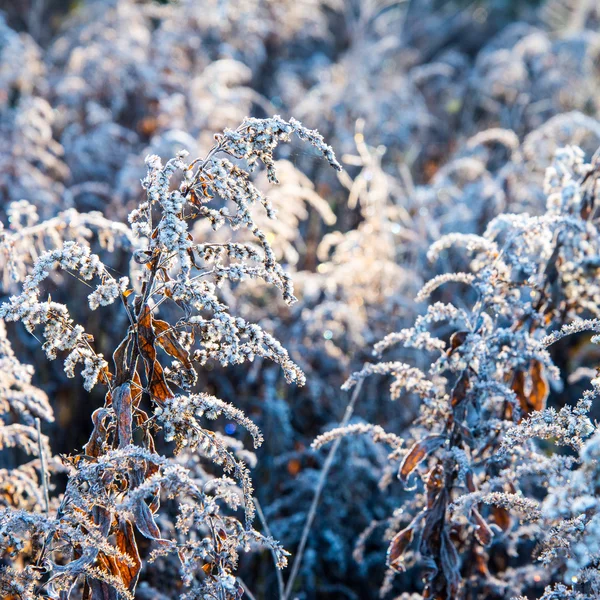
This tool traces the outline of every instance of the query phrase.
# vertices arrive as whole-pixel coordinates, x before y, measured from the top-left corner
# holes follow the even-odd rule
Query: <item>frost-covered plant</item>
[[[268,452],[277,456],[270,469],[262,462],[266,480],[278,493],[276,502],[263,508],[278,538],[292,540],[289,549],[301,539],[300,514],[308,509],[325,456],[308,450],[311,430],[316,434],[340,419],[348,396],[335,390],[351,366],[368,357],[368,346],[392,328],[411,328],[420,309],[413,297],[424,279],[461,265],[460,253],[444,252],[438,261],[426,264],[426,250],[431,241],[448,232],[479,233],[490,218],[507,209],[523,210],[520,199],[528,195],[529,206],[538,213],[536,198],[544,193],[537,189],[538,169],[524,166],[523,146],[531,153],[550,147],[563,135],[594,142],[594,122],[588,122],[581,114],[561,117],[562,125],[547,123],[543,140],[528,139],[524,145],[508,130],[491,130],[470,138],[447,166],[440,169],[429,185],[413,187],[407,173],[392,178],[381,167],[382,149],[368,148],[357,134],[358,156],[343,156],[350,171],[355,164],[360,170],[353,181],[347,180],[351,202],[361,206],[361,220],[356,228],[326,236],[320,246],[322,262],[315,273],[299,273],[296,279],[302,299],[278,326],[279,335],[291,339],[288,347],[307,375],[307,387],[282,394],[266,377],[252,385],[264,398],[260,405]],[[363,436],[340,448],[327,483],[307,546],[307,553],[296,590],[313,590],[319,576],[342,580],[343,589],[373,593],[373,577],[380,577],[377,561],[382,562],[382,549],[371,535],[364,548],[364,563],[357,570],[350,559],[355,539],[371,519],[382,520],[398,502],[395,489],[377,490],[384,449]],[[381,379],[369,378],[361,395],[360,417],[383,426],[387,431],[402,432],[418,413],[418,397],[410,395],[402,397],[402,410],[379,401],[386,393]],[[470,293],[468,287],[447,286],[436,293],[462,308]],[[400,348],[397,355],[416,368],[427,369],[430,353]],[[295,477],[288,483],[271,474],[286,469]],[[360,481],[360,486],[344,491],[344,480]],[[269,496],[262,487],[264,505]],[[374,468],[364,468],[367,460]],[[291,444],[293,434],[298,442]]]
[[[474,255],[466,271],[439,275],[426,283],[416,299],[443,298],[444,288],[470,289],[461,303],[434,300],[411,327],[389,335],[374,347],[379,356],[397,346],[404,360],[371,363],[350,377],[344,387],[351,388],[360,380],[375,374],[392,376],[391,399],[419,398],[419,414],[401,441],[376,426],[351,426],[327,433],[315,441],[316,448],[344,435],[367,434],[391,447],[389,460],[400,481],[416,490],[388,522],[389,548],[386,562],[390,570],[383,590],[391,589],[394,574],[415,566],[424,573],[424,597],[471,597],[502,598],[521,593],[529,586],[554,578],[552,570],[532,581],[527,544],[542,535],[532,524],[543,518],[535,488],[553,482],[545,504],[552,505],[553,490],[576,461],[568,456],[545,457],[530,440],[544,438],[581,451],[584,439],[595,430],[587,416],[596,391],[587,394],[575,408],[564,407],[559,413],[546,407],[550,382],[560,385],[560,373],[546,347],[570,332],[597,328],[596,321],[572,321],[598,314],[597,256],[600,252],[600,238],[597,227],[597,158],[587,165],[579,148],[568,147],[558,152],[546,175],[547,210],[543,216],[502,215],[491,221],[483,235],[449,234],[433,244],[428,255],[432,261],[459,247]],[[431,356],[431,362],[425,370],[411,364],[410,351]],[[522,558],[517,567],[492,561],[499,551]],[[574,582],[590,583],[595,577],[576,574]],[[586,520],[585,511],[575,508],[572,517]],[[543,334],[558,328],[560,333]],[[566,529],[562,524],[556,536]]]
[[[64,372],[71,378],[80,364],[85,390],[106,385],[105,405],[93,413],[93,432],[83,452],[66,459],[70,471],[67,486],[57,511],[39,518],[25,510],[4,509],[1,519],[4,552],[29,540],[35,547],[36,581],[28,566],[17,579],[22,588],[44,590],[52,597],[133,598],[142,566],[137,534],[152,541],[151,561],[178,557],[183,598],[239,598],[244,592],[235,575],[239,552],[259,543],[271,548],[278,569],[286,564],[286,554],[277,543],[252,528],[255,512],[247,455],[237,441],[205,427],[204,420],[222,416],[248,430],[256,448],[263,442],[261,432],[239,409],[202,390],[195,391],[199,366],[215,361],[224,366],[252,361],[256,356],[280,364],[288,381],[302,383],[305,378],[281,344],[261,327],[231,313],[218,292],[222,283],[257,278],[278,287],[287,303],[294,302],[292,283],[252,213],[259,204],[271,218],[275,217],[269,202],[254,185],[249,174],[262,162],[271,181],[276,182],[273,153],[278,144],[295,135],[312,145],[333,167],[340,169],[333,152],[318,133],[276,116],[268,119],[246,119],[237,130],[225,130],[205,157],[186,163],[184,152],[164,165],[158,156],[147,156],[148,175],[142,182],[148,197],[129,216],[130,229],[109,224],[98,216],[73,215],[76,227],[106,229],[128,241],[133,254],[131,277],[115,277],[81,235],[45,251],[29,266],[28,261],[9,261],[20,240],[44,235],[57,228],[57,223],[37,223],[29,205],[11,207],[11,229],[4,236],[3,247],[17,281],[27,269],[20,292],[0,305],[0,317],[8,321],[21,321],[32,335],[40,331],[48,358],[64,357]],[[119,301],[128,319],[127,331],[109,361],[94,348],[94,337],[72,319],[67,306],[46,296],[47,282],[59,270],[91,285],[88,301],[90,312]],[[175,441],[175,454],[186,448],[222,467],[226,477],[213,477],[157,453],[154,441],[161,430],[166,442]],[[255,243],[211,243],[209,239],[194,240],[188,224],[206,218],[214,228],[248,229]],[[176,522],[159,528],[161,498],[178,502]],[[244,509],[243,522],[228,514],[227,509]],[[5,587],[16,571],[12,568],[4,572]],[[158,317],[159,310],[174,318],[169,322]],[[3,426],[8,444],[12,429]]]
[[[35,531],[37,523],[47,524],[49,510],[56,511],[58,505],[57,498],[49,498],[50,474],[63,470],[60,461],[51,455],[48,437],[41,434],[41,421],[48,423],[54,422],[54,415],[46,394],[31,383],[34,370],[32,366],[23,364],[17,359],[7,338],[5,324],[0,319],[0,458],[2,466],[0,470],[0,528],[2,555],[4,565],[0,571],[0,590],[3,598],[36,598],[35,589],[42,573],[35,565],[40,552],[39,538],[20,534],[17,527],[13,528],[8,526],[12,516],[20,514],[30,531]]]
[[[35,259],[48,250],[58,248],[68,241],[86,245],[95,237],[102,248],[108,252],[113,252],[118,246],[129,250],[136,242],[131,231],[126,225],[107,219],[97,212],[80,213],[74,209],[69,209],[58,214],[54,217],[41,221],[35,206],[25,200],[9,203],[7,209],[8,225],[6,229],[0,222],[0,252],[2,256],[2,272],[4,289],[8,291],[17,283],[22,282]]]
[[[500,0],[395,2],[388,0],[221,0],[156,2],[152,0],[37,0],[4,3],[0,39],[0,208],[6,227],[0,235],[0,265],[6,295],[19,289],[11,277],[24,278],[35,258],[72,240],[89,246],[116,280],[146,268],[127,260],[139,240],[122,238],[122,223],[145,194],[138,181],[146,175],[140,156],[155,154],[167,159],[184,147],[194,156],[205,154],[212,144],[212,132],[237,125],[244,115],[292,114],[324,133],[334,148],[356,154],[356,118],[363,118],[363,149],[347,161],[349,176],[340,181],[310,153],[291,146],[280,151],[286,162],[277,167],[281,186],[268,194],[279,218],[273,222],[264,212],[255,217],[277,259],[293,277],[300,301],[290,307],[260,279],[224,280],[218,294],[233,313],[268,330],[284,341],[292,359],[307,374],[307,386],[287,388],[279,367],[257,359],[249,371],[243,366],[199,369],[197,389],[243,409],[260,427],[265,439],[253,479],[272,530],[290,551],[295,549],[325,456],[308,448],[314,436],[339,422],[348,396],[339,387],[351,371],[361,367],[373,343],[389,332],[411,327],[420,309],[414,298],[417,286],[438,274],[462,268],[459,253],[445,252],[434,264],[426,261],[427,247],[448,232],[481,235],[490,220],[501,213],[544,213],[543,176],[556,147],[577,143],[589,156],[600,143],[597,96],[598,10],[590,0],[549,0],[543,3]],[[370,520],[383,518],[398,500],[394,492],[376,490],[386,448],[368,438],[355,436],[336,456],[307,548],[296,590],[312,595],[375,597],[383,546],[368,538],[360,569],[351,558],[353,541]],[[82,445],[88,423],[79,406],[102,403],[99,385],[90,393],[37,356],[35,340],[16,327],[12,343],[21,361],[36,365],[37,378],[49,394],[60,424],[47,429],[57,453]],[[46,282],[53,302],[68,304],[71,318],[94,334],[93,349],[109,358],[129,318],[117,303],[89,313],[85,281],[64,286],[71,276],[54,271]],[[384,378],[369,378],[363,388],[360,416],[399,434],[418,410],[418,397],[403,398],[403,409],[378,401],[386,394]],[[257,596],[268,594],[275,578],[267,552],[242,560],[241,575]],[[207,218],[189,225],[196,242],[252,244],[251,230],[223,228],[213,233]],[[469,287],[447,286],[436,291],[436,299],[468,306]],[[426,370],[429,354],[396,347],[399,359]],[[141,598],[157,598],[159,581],[142,581],[136,590]],[[174,572],[178,561],[162,556],[156,572]],[[559,400],[575,401],[581,390],[568,385]],[[161,318],[172,323],[171,302],[162,303]],[[554,358],[570,374],[570,352]],[[8,211],[19,213],[21,233],[15,231]],[[352,494],[342,483],[360,478]],[[4,241],[13,245],[7,265]],[[263,174],[253,182],[266,191]],[[31,224],[35,207],[41,222]],[[162,595],[177,598],[177,589]]]
[[[46,436],[42,436],[37,425],[41,419],[47,422],[54,422],[53,411],[44,392],[32,384],[33,367],[19,363],[7,338],[4,322],[0,320],[0,450],[4,455],[3,466],[1,474],[0,505],[4,508],[11,508],[35,512],[47,511],[47,483],[44,485],[42,478],[47,476],[46,465],[42,463],[41,449],[47,462],[50,458],[48,440]],[[8,456],[8,449],[20,449],[26,456],[35,457],[27,463],[17,466]]]

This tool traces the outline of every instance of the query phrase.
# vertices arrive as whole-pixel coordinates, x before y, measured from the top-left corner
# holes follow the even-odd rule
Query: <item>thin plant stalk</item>
[[[273,549],[270,550],[273,557],[276,571],[278,590],[278,596],[280,600],[285,599],[285,594],[283,578],[281,570],[277,565],[278,559]],[[270,537],[273,537],[258,498],[254,497],[253,499],[259,519],[264,529],[265,534]]]
[[[341,438],[337,438],[332,445],[325,461],[306,520],[299,545],[293,562],[291,572],[284,593],[283,600],[289,600],[292,590],[302,562],[304,552],[310,531],[317,512],[318,505],[337,451],[341,442]],[[353,413],[355,405],[362,387],[363,382],[362,378],[354,388],[350,401],[347,406],[342,420],[339,426],[342,428],[348,425]]]
[[[41,425],[40,419],[36,417],[35,421],[37,432],[41,476],[44,498],[45,512],[49,514],[49,496],[48,485],[47,468],[45,455],[42,442]]]

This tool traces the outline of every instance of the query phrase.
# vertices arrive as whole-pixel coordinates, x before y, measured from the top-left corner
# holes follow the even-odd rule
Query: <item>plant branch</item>
[[[40,463],[40,469],[43,491],[44,496],[45,512],[49,514],[49,500],[48,481],[46,460],[42,442],[41,425],[40,418],[36,416],[35,420],[37,432]]]
[[[309,534],[316,514],[321,495],[325,486],[328,475],[333,463],[336,453],[341,442],[341,438],[337,438],[331,447],[324,464],[307,517],[304,527],[299,545],[293,562],[291,572],[285,590],[283,600],[289,600],[292,589],[300,568]],[[361,378],[355,387],[339,427],[344,427],[349,423],[364,380]]]

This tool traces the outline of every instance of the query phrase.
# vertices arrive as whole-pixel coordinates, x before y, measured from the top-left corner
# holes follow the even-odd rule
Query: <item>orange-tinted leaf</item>
[[[152,319],[150,309],[146,304],[142,310],[138,320],[138,346],[141,354],[147,366],[147,370],[151,369],[156,358],[156,351],[154,346],[155,336],[152,326]]]
[[[475,547],[472,555],[475,567],[475,571],[486,578],[490,575],[487,563],[487,555],[485,551],[480,547]]]
[[[429,472],[426,477],[427,505],[427,509],[432,509],[444,485],[445,479],[443,466],[438,462]]]
[[[445,441],[445,436],[440,434],[434,434],[424,438],[412,446],[408,453],[404,458],[400,467],[399,476],[400,480],[405,482],[409,476],[419,464],[422,461],[432,452],[438,449]]]
[[[165,380],[162,367],[156,358],[155,339],[155,334],[152,323],[152,318],[149,306],[145,305],[142,310],[138,322],[138,347],[146,366],[146,373],[148,381],[148,391],[154,400],[161,404],[173,395]]]
[[[113,390],[112,404],[116,419],[118,438],[119,449],[132,443],[132,402],[131,387],[129,383],[126,383]]]
[[[166,382],[165,378],[164,378],[162,366],[156,360],[153,367],[152,376],[148,389],[150,394],[154,400],[161,404],[166,400],[174,396]]]
[[[128,521],[122,520],[116,535],[117,546],[121,552],[128,555],[134,563],[131,567],[119,562],[119,573],[124,584],[132,591],[135,587],[139,573],[141,569],[141,559],[139,554],[132,524]]]
[[[491,542],[493,537],[493,533],[491,529],[485,520],[476,508],[473,508],[471,512],[476,524],[475,536],[480,543],[484,546],[488,546]]]
[[[101,444],[106,438],[107,432],[105,425],[105,421],[109,415],[109,410],[106,408],[99,408],[92,413],[93,430],[88,442],[84,447],[84,453],[89,456],[94,457],[98,457],[103,451]]]
[[[511,522],[511,518],[510,514],[507,509],[497,506],[490,506],[491,514],[493,518],[495,523],[499,526],[502,531],[506,531],[509,529]]]
[[[411,523],[411,525],[397,533],[392,540],[388,548],[387,555],[387,564],[393,569],[397,571],[404,571],[403,554],[412,541],[414,536],[414,529]]]
[[[530,373],[532,386],[531,392],[529,396],[529,402],[532,411],[544,410],[549,391],[549,386],[543,372],[543,364],[539,361],[533,361]]]
[[[97,559],[100,566],[111,576],[121,580],[124,587],[132,591],[135,587],[141,567],[141,560],[135,539],[133,527],[131,523],[122,519],[115,533],[116,543],[118,550],[129,557],[133,564],[129,564],[122,558],[118,556],[109,556],[103,553],[99,553]],[[119,598],[112,595],[112,587],[105,583],[89,577],[88,582],[92,592],[91,598]],[[104,596],[93,596],[99,593],[109,594]]]
[[[517,396],[523,415],[526,416],[535,411],[542,410],[545,406],[549,391],[549,387],[543,372],[543,366],[540,361],[534,360],[531,365],[530,371],[528,374],[520,370],[515,373],[513,378],[512,389]]]
[[[151,138],[157,130],[159,126],[159,119],[153,115],[149,115],[139,120],[137,127],[138,132],[144,136]]]
[[[152,324],[156,333],[158,334],[156,338],[157,343],[171,356],[180,361],[186,369],[191,370],[192,368],[192,364],[189,358],[189,353],[179,342],[173,332],[169,323],[161,320],[153,319]]]
[[[119,345],[113,353],[113,360],[115,368],[115,378],[114,385],[119,386],[129,379],[127,360],[127,353],[130,341],[130,336],[128,335]]]

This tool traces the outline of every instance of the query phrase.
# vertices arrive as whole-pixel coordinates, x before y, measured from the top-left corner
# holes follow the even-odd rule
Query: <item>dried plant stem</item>
[[[341,438],[337,438],[331,447],[324,464],[307,517],[304,527],[299,545],[293,562],[291,572],[284,593],[283,600],[289,600],[303,557],[304,551],[313,522],[316,515],[318,505],[330,470],[336,453],[341,442]],[[339,427],[343,428],[348,425],[351,417],[364,380],[360,379],[357,383],[354,389]]]
[[[42,442],[41,425],[40,419],[36,417],[35,421],[37,430],[38,444],[40,463],[41,478],[44,496],[45,512],[49,513],[49,500],[48,481],[46,460]]]
[[[256,600],[256,598],[245,583],[240,577],[237,577],[238,581],[244,590],[244,592],[247,596],[249,600]]]
[[[275,566],[278,588],[278,596],[280,600],[284,600],[285,596],[283,577],[280,569],[277,565],[278,559],[273,549],[271,549],[271,554],[272,554]],[[269,537],[273,537],[261,506],[258,500],[255,496],[253,499],[259,519],[264,529],[264,533]]]

